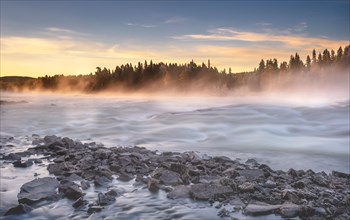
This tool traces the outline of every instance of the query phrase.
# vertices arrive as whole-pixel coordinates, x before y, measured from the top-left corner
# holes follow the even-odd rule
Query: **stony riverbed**
[[[33,147],[21,152],[6,153],[6,149],[11,145],[1,145],[2,152],[0,156],[4,166],[12,166],[16,169],[23,169],[40,164],[47,169],[50,175],[45,177],[33,174],[35,178],[22,185],[17,195],[18,205],[8,209],[4,214],[6,218],[19,218],[45,205],[65,199],[71,200],[71,205],[77,212],[82,213],[87,217],[102,213],[118,201],[126,192],[120,189],[114,184],[132,182],[134,187],[139,187],[148,190],[148,194],[166,193],[169,202],[175,200],[190,200],[194,203],[205,203],[217,209],[216,217],[221,218],[236,219],[239,213],[244,217],[256,217],[273,216],[285,218],[332,219],[350,219],[350,174],[336,171],[329,173],[290,169],[286,172],[281,170],[273,170],[268,166],[251,159],[244,162],[233,160],[225,156],[217,156],[213,157],[193,151],[184,153],[151,151],[141,147],[117,147],[107,148],[95,143],[85,143],[55,136],[46,136],[42,138],[34,134],[31,138]],[[96,192],[93,197],[88,193],[91,188]],[[136,190],[127,193],[137,193]]]

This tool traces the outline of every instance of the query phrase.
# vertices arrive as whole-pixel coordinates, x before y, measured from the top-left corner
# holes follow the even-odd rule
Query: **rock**
[[[255,184],[251,182],[245,182],[243,184],[239,185],[238,184],[238,189],[243,192],[253,192],[255,189]]]
[[[178,173],[168,170],[163,170],[160,175],[159,179],[161,184],[170,185],[177,185],[182,183],[182,181]]]
[[[74,208],[78,208],[87,204],[88,204],[88,201],[84,200],[83,197],[81,197],[77,199],[72,205]]]
[[[90,214],[95,212],[99,212],[104,208],[102,206],[94,205],[90,207],[89,207],[87,212]]]
[[[276,187],[276,182],[269,180],[268,179],[265,183],[265,187],[270,188],[272,189]]]
[[[229,157],[225,156],[217,156],[213,158],[215,162],[223,163],[228,162],[233,162]]]
[[[100,192],[99,194],[98,192],[98,204],[102,206],[109,205],[116,201],[115,196],[113,196],[110,194],[105,194]]]
[[[9,215],[13,215],[24,214],[29,212],[33,210],[33,208],[25,204],[20,204],[15,207],[9,209],[4,215],[5,216]]]
[[[255,216],[260,215],[267,215],[272,213],[277,210],[282,206],[280,205],[272,205],[265,203],[259,203],[257,204],[249,204],[245,207],[244,212],[244,214],[249,215]]]
[[[217,184],[196,184],[190,186],[190,195],[193,199],[198,200],[203,200],[216,199],[220,197],[227,197],[233,194],[234,191],[233,190],[231,187],[219,185]]]
[[[70,184],[65,188],[64,193],[65,197],[67,197],[67,198],[75,200],[81,197],[83,194],[78,185],[77,185],[73,183],[71,184]]]
[[[299,202],[299,198],[294,190],[293,190],[286,189],[282,191],[282,199],[293,202],[294,203],[298,204]]]
[[[256,180],[260,178],[264,178],[264,172],[262,170],[258,169],[248,169],[244,170],[239,170],[238,172],[240,176],[244,176],[247,180]]]
[[[64,161],[63,163],[59,163],[51,164],[48,165],[47,169],[51,175],[52,174],[53,174],[57,176],[59,175],[63,175],[68,169],[68,167],[66,163]]]
[[[152,192],[157,192],[159,189],[159,180],[158,180],[154,178],[149,177],[148,179],[147,186],[148,190]]]
[[[23,168],[28,167],[33,165],[33,161],[29,160],[26,161],[22,163],[21,160],[16,160],[18,161],[13,162],[14,167],[19,167]]]
[[[294,183],[293,186],[294,188],[298,188],[301,189],[305,187],[305,183],[302,181],[298,181]]]
[[[292,203],[285,203],[280,207],[280,211],[279,209],[281,215],[286,218],[293,218],[298,216],[301,208],[299,205],[296,205]]]
[[[110,181],[107,177],[103,176],[96,176],[94,181],[95,185],[100,186],[105,186],[109,184],[110,182]]]
[[[325,177],[320,174],[316,174],[313,179],[314,182],[320,186],[327,187],[329,186],[329,182]]]
[[[176,186],[172,191],[167,194],[167,198],[171,199],[188,198],[190,197],[189,191],[190,193],[190,188],[188,186],[182,185],[178,185],[180,186]]]
[[[17,196],[18,198],[19,203],[28,204],[32,204],[38,202],[42,200],[54,200],[58,198],[58,195],[56,191],[59,185],[59,183],[55,178],[49,177],[45,177],[43,178],[39,178],[26,183],[21,187],[20,192]]]
[[[86,189],[90,188],[90,183],[86,181],[82,180],[80,183],[81,184],[81,188],[84,190],[88,190]]]
[[[336,177],[348,179],[350,179],[350,174],[348,174],[341,172],[336,171],[332,171],[332,175]]]
[[[229,217],[230,215],[230,211],[226,210],[228,209],[222,208],[218,213],[217,215],[222,218],[225,217]]]
[[[118,177],[117,179],[121,181],[129,181],[133,179],[134,179],[134,175],[126,173],[127,172],[120,172]]]

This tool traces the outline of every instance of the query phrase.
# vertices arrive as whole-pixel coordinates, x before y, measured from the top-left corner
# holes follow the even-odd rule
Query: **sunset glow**
[[[286,17],[290,20],[281,25],[279,21],[274,19],[274,15],[267,16],[267,12],[281,13],[270,10],[266,5],[275,4],[274,10],[285,7],[288,3],[264,2],[261,9],[266,11],[263,16],[241,14],[240,9],[248,7],[250,3],[238,2],[234,3],[226,2],[214,6],[212,2],[204,2],[199,5],[194,2],[189,2],[188,7],[182,8],[180,3],[173,2],[165,3],[155,2],[139,3],[142,7],[136,7],[130,17],[132,2],[101,2],[97,6],[96,2],[75,3],[65,2],[1,2],[1,76],[14,75],[32,76],[36,77],[45,75],[66,74],[88,74],[94,71],[98,65],[112,69],[117,65],[128,63],[136,64],[145,60],[152,60],[158,62],[185,63],[193,60],[198,63],[207,62],[208,58],[220,70],[232,68],[232,72],[252,71],[258,64],[261,59],[276,58],[280,61],[288,60],[292,51],[298,51],[304,61],[314,48],[319,53],[326,48],[335,50],[339,47],[349,43],[349,2],[340,2],[329,8],[327,2],[320,2],[317,11],[313,11],[311,3],[294,3],[299,7],[297,12],[285,11]],[[318,21],[311,16],[300,15],[307,11],[319,14],[324,14],[325,18]],[[94,15],[86,14],[81,11],[91,12],[95,9],[114,15],[104,15],[98,18]],[[194,5],[210,10],[208,14],[189,9]],[[64,8],[62,16],[54,16],[58,13],[56,8]],[[42,14],[38,16],[38,10],[45,10]],[[329,26],[324,26],[324,20],[328,21]],[[26,12],[24,17],[20,16],[24,9]],[[113,14],[111,9],[115,9],[118,13]],[[217,15],[222,19],[216,19]]]

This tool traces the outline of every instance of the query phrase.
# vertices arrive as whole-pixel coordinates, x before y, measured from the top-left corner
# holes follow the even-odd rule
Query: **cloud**
[[[88,34],[84,33],[73,30],[63,28],[53,27],[49,27],[45,28],[45,30],[51,33],[65,34],[78,35],[86,35]]]
[[[163,24],[171,24],[184,22],[188,20],[187,18],[183,17],[173,17],[171,18],[170,18],[164,21]]]
[[[238,41],[254,43],[281,43],[283,46],[297,51],[301,49],[303,50],[306,48],[310,49],[315,48],[336,48],[342,45],[346,45],[349,43],[346,41],[341,41],[329,39],[321,38],[310,37],[299,35],[294,34],[290,35],[275,34],[271,33],[263,33],[247,31],[241,31],[237,29],[233,28],[216,28],[218,29],[209,30],[207,34],[193,34],[171,37],[174,39],[181,40],[204,41]],[[301,31],[307,27],[306,23],[302,23],[293,30]]]
[[[157,27],[157,25],[149,24],[143,24],[133,23],[127,22],[129,23],[125,23],[125,25],[130,26],[140,27],[147,28],[153,28]]]

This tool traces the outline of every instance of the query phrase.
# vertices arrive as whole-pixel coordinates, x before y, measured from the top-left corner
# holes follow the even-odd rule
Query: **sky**
[[[35,1],[1,0],[1,76],[15,75],[36,77],[47,75],[63,74],[68,75],[88,74],[95,71],[97,66],[113,69],[118,65],[129,63],[135,64],[149,60],[156,62],[187,63],[193,60],[200,64],[210,59],[212,65],[221,70],[231,68],[232,72],[252,71],[262,59],[276,58],[280,61],[288,61],[291,54],[298,52],[304,61],[314,48],[318,53],[326,48],[336,50],[349,44],[349,15],[350,1],[311,1],[213,1],[105,1]]]

